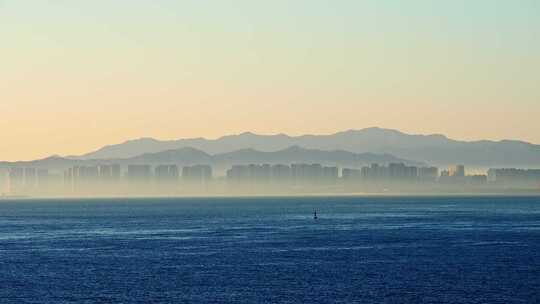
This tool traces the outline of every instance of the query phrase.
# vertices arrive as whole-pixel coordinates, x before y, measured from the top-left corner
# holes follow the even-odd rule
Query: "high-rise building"
[[[49,171],[49,170],[45,168],[41,168],[37,170],[37,185],[41,190],[45,190],[52,185],[50,183],[51,181]]]
[[[439,173],[439,171],[437,167],[421,167],[419,168],[418,169],[418,176],[419,180],[433,182],[437,180]]]
[[[178,181],[179,177],[179,170],[177,165],[160,165],[155,168],[155,176],[156,182],[174,182]]]
[[[9,191],[9,180],[8,178],[9,174],[9,170],[5,169],[0,169],[0,195],[3,195],[8,193]]]
[[[324,166],[322,169],[322,179],[325,181],[335,181],[338,179],[339,175],[339,171],[338,167],[332,166]]]
[[[98,166],[82,166],[80,167],[79,168],[79,181],[80,181],[87,184],[97,182],[99,179],[99,170]]]
[[[15,167],[14,168],[10,168],[9,173],[9,184],[10,192],[13,194],[19,194],[23,192],[24,184],[25,184],[24,175],[24,169]]]
[[[237,182],[242,181],[249,180],[249,175],[248,166],[242,165],[233,165],[230,169],[228,169],[226,173],[228,181],[235,181]]]
[[[207,182],[211,180],[213,176],[212,169],[212,167],[208,165],[196,165],[192,166],[186,166],[182,168],[182,177],[185,181],[194,182]]]
[[[37,170],[34,168],[25,168],[24,171],[24,182],[26,191],[34,191],[37,185]]]
[[[487,184],[487,175],[479,174],[475,174],[477,175],[473,175],[466,177],[469,178],[471,184],[474,185],[483,185]]]
[[[112,180],[112,166],[110,165],[100,165],[99,168],[99,177],[101,181],[107,182]]]
[[[465,177],[465,169],[464,165],[455,165],[457,166],[450,167],[449,170],[449,176],[459,178]]]
[[[128,165],[127,173],[127,177],[128,181],[133,182],[149,182],[151,178],[152,174],[151,173],[151,166],[149,165],[140,164],[136,165]]]
[[[291,167],[287,165],[281,164],[276,164],[271,167],[271,176],[272,180],[277,181],[288,181],[291,179],[292,175]]]
[[[167,180],[170,178],[169,175],[169,166],[167,165],[160,165],[154,168],[154,174],[156,181],[162,181]]]
[[[376,163],[372,163],[369,167],[362,167],[361,171],[362,173],[362,178],[370,181],[383,180],[387,179],[389,175],[389,171],[388,167],[382,166]]]
[[[73,168],[69,168],[66,170],[64,170],[63,183],[64,181],[64,190],[70,192],[73,190]]]
[[[357,169],[343,168],[342,171],[342,178],[347,181],[350,180],[357,180],[362,178],[362,171],[361,169]]]
[[[495,169],[493,168],[488,170],[488,180],[491,182],[495,182],[501,184],[528,184],[533,184],[540,183],[540,169],[525,169],[509,168]]]
[[[323,176],[323,166],[320,164],[305,164],[301,163],[299,164],[292,164],[291,166],[292,176],[296,181],[301,182],[312,181],[316,181],[320,180]]]
[[[403,163],[390,163],[388,167],[388,176],[390,180],[408,181],[415,180],[418,176],[418,171],[417,167],[411,166],[407,166]]]
[[[113,181],[119,181],[121,177],[121,166],[118,164],[112,164],[111,167],[112,173],[112,177]]]

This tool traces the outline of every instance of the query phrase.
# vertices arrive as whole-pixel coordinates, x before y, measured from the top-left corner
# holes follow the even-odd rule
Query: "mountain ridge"
[[[119,144],[105,146],[95,151],[78,156],[68,157],[73,159],[112,158],[125,158],[132,157],[146,153],[154,153],[186,147],[192,147],[210,154],[220,154],[248,148],[266,152],[278,151],[291,146],[297,146],[309,149],[332,150],[342,150],[357,153],[371,153],[382,154],[386,153],[400,158],[440,165],[446,165],[460,163],[471,166],[485,167],[490,166],[540,166],[540,146],[525,141],[508,139],[496,141],[488,140],[465,141],[452,139],[442,134],[408,134],[398,130],[375,127],[360,129],[352,129],[325,135],[306,134],[297,136],[291,136],[283,133],[267,135],[261,135],[250,132],[244,132],[239,134],[225,135],[215,139],[206,139],[201,137],[172,140],[159,140],[147,137],[133,140],[129,140]]]
[[[329,151],[314,149],[307,149],[297,146],[292,146],[282,150],[269,152],[261,151],[250,148],[212,155],[192,147],[184,147],[179,149],[143,154],[134,157],[122,159],[78,159],[64,158],[56,156],[38,160],[19,162],[0,162],[0,167],[22,167],[53,168],[60,169],[78,165],[119,164],[123,165],[140,164],[156,165],[161,164],[176,164],[183,165],[206,164],[216,166],[220,171],[236,164],[261,163],[275,164],[280,163],[286,164],[299,163],[320,163],[324,165],[349,166],[356,167],[373,163],[381,163],[400,162],[412,165],[424,165],[421,163],[399,158],[386,154],[364,153],[356,153],[338,150]]]

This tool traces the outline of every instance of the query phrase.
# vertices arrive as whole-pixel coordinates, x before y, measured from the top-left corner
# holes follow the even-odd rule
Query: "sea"
[[[0,201],[0,303],[502,303],[540,303],[540,197],[510,196],[321,196],[313,197],[116,198],[108,199],[21,199]]]

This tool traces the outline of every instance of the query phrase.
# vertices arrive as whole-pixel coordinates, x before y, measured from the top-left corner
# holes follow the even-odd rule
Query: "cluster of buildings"
[[[272,180],[273,181],[289,182],[292,180],[310,182],[317,182],[334,181],[339,178],[339,171],[338,167],[332,166],[324,166],[320,164],[291,164],[293,165],[277,164],[272,165],[268,164],[257,165],[259,164],[251,164],[247,165],[235,165],[225,173],[228,181],[248,181],[253,182],[268,181]]]
[[[466,175],[464,165],[457,165],[445,170],[439,171],[439,168],[430,166],[425,167],[409,166],[403,163],[391,163],[387,165],[373,164],[359,168],[342,168],[341,170],[336,166],[324,166],[320,164],[294,164],[290,165],[280,164],[262,164],[236,165],[227,171],[226,176],[228,180],[235,181],[249,181],[253,182],[268,181],[324,182],[329,182],[341,180],[344,182],[371,183],[390,183],[394,182],[403,183],[421,183],[462,184],[486,184],[489,176],[480,174],[476,175]]]
[[[523,185],[539,185],[540,181],[540,169],[526,169],[506,168],[501,169],[489,169],[487,173],[487,180],[492,183],[500,185],[510,186]]]
[[[43,189],[49,188],[60,180],[58,177],[50,174],[48,169],[39,168],[10,168],[7,172],[1,187],[3,193],[21,193],[34,192]]]
[[[436,167],[424,167],[408,166],[402,163],[391,163],[387,166],[377,164],[373,164],[370,166],[366,166],[359,169],[354,169],[346,168],[342,169],[342,176],[344,180],[351,181],[358,180],[373,181],[437,181],[439,174],[439,169]]]
[[[64,171],[64,183],[94,183],[99,181],[106,182],[112,182],[120,180],[121,176],[121,165],[101,165],[99,166],[75,166]]]
[[[212,178],[212,167],[207,165],[203,165],[185,166],[181,168],[176,165],[159,165],[154,167],[147,164],[140,164],[128,165],[124,173],[119,164],[112,164],[108,165],[88,166],[75,166],[64,171],[64,184],[69,187],[76,188],[83,186],[108,185],[116,185],[120,182],[136,185],[147,184],[151,183],[156,184],[173,184],[179,182],[180,180],[196,182],[209,182]]]
[[[0,193],[19,194],[48,193],[111,193],[115,189],[128,189],[135,192],[150,188],[165,193],[167,189],[186,189],[190,186],[205,185],[204,191],[211,188],[205,186],[220,186],[222,190],[237,185],[262,185],[279,184],[282,190],[286,184],[293,186],[303,185],[307,187],[323,189],[325,185],[349,187],[353,186],[355,190],[377,191],[377,186],[389,187],[396,190],[401,189],[396,185],[414,185],[415,189],[434,187],[439,190],[449,187],[459,188],[472,187],[489,187],[503,189],[511,187],[525,189],[540,189],[540,170],[510,168],[506,169],[489,169],[487,174],[467,175],[464,165],[457,165],[440,171],[437,167],[420,167],[407,165],[403,163],[373,164],[359,168],[340,168],[336,166],[327,166],[320,164],[297,163],[293,164],[252,164],[234,165],[225,171],[225,175],[214,177],[212,166],[206,165],[179,166],[175,164],[167,164],[154,166],[147,164],[136,164],[124,166],[117,164],[107,164],[91,166],[74,166],[63,170],[62,174],[51,174],[49,169],[10,167],[3,176],[0,171]]]

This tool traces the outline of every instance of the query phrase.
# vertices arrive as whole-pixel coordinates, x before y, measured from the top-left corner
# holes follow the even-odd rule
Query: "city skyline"
[[[0,303],[412,303],[537,303],[540,298],[540,76],[540,0],[0,0],[0,265]]]
[[[185,164],[201,162],[219,164],[251,161],[260,162],[275,162],[281,160],[286,162],[332,160],[337,163],[346,164],[360,161],[365,163],[382,162],[403,162],[411,164],[427,163],[432,165],[445,166],[457,163],[462,163],[481,172],[484,168],[501,167],[536,168],[540,162],[540,146],[516,140],[498,141],[477,141],[471,142],[454,140],[439,134],[421,135],[404,133],[397,130],[377,128],[368,128],[359,130],[349,130],[327,135],[313,135],[291,136],[286,134],[264,135],[246,132],[240,134],[223,136],[217,139],[191,138],[165,141],[149,138],[141,138],[104,146],[80,155],[55,156],[26,161],[36,163],[71,163],[79,161],[120,161],[125,164],[131,162],[139,163],[144,162],[158,163],[172,161]],[[9,166],[20,161],[0,161],[0,166]]]
[[[45,168],[14,166],[0,171],[0,195],[63,196],[89,196],[112,195],[128,196],[147,195],[168,195],[177,196],[192,195],[285,194],[320,193],[425,193],[439,194],[449,192],[458,193],[536,193],[540,188],[540,169],[492,168],[481,174],[468,172],[464,165],[453,165],[446,169],[430,166],[410,166],[403,163],[395,163],[362,165],[358,163],[353,167],[330,165],[320,163],[292,162],[290,163],[257,163],[231,164],[225,172],[215,173],[213,167],[207,164],[199,164],[184,166],[173,163],[154,165],[146,163],[122,165],[115,163],[91,165],[81,164],[67,167]]]
[[[45,157],[51,154],[76,155],[96,149],[103,145],[141,137],[168,139],[198,137],[216,138],[225,134],[236,134],[246,131],[265,134],[327,134],[347,129],[378,126],[419,134],[438,133],[462,140],[518,139],[540,144],[540,126],[534,119],[540,115],[537,85],[540,66],[540,4],[536,1],[408,1],[404,3],[389,1],[239,1],[232,4],[226,1],[93,1],[85,2],[57,1],[52,2],[2,0],[0,4],[2,47],[0,82],[2,145],[0,160],[27,160]]]

